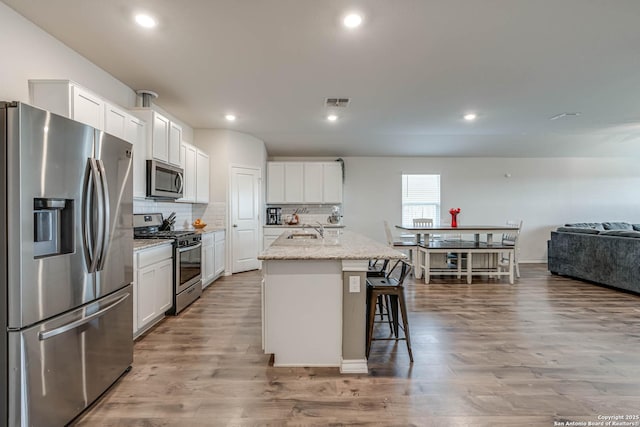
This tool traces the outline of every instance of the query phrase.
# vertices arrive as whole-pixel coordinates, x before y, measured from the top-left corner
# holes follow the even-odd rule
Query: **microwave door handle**
[[[101,226],[103,230],[102,241],[99,243],[100,251],[99,261],[97,267],[97,271],[100,271],[104,268],[105,260],[110,242],[110,206],[109,191],[105,167],[102,160],[97,160],[97,164],[100,174],[102,191],[101,195],[102,201],[103,216]]]
[[[178,193],[182,193],[183,189],[184,181],[183,174],[179,172],[176,175],[176,177],[175,182],[178,187]],[[179,184],[178,182],[179,179]]]
[[[83,238],[83,248],[87,264],[88,272],[93,274],[96,270],[98,259],[98,250],[100,242],[103,237],[103,229],[97,228],[97,237],[94,241],[94,230],[96,230],[96,225],[93,221],[92,202],[93,197],[97,194],[98,206],[98,223],[102,222],[101,198],[102,188],[99,178],[99,173],[95,159],[89,157],[86,169],[83,196],[83,222],[82,226]]]

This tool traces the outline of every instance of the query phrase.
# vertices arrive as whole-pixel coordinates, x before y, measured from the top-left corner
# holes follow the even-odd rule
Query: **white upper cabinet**
[[[342,169],[341,164],[334,162],[268,162],[267,169],[267,203],[273,204],[282,203],[342,203]]]
[[[200,150],[197,150],[196,155],[196,187],[195,202],[204,204],[209,203],[209,156]]]
[[[342,203],[343,199],[343,174],[342,165],[337,162],[329,162],[323,164],[323,195],[322,199],[324,203]]]
[[[285,171],[283,162],[268,162],[267,167],[267,203],[285,203]]]
[[[302,162],[284,162],[285,174],[285,179],[284,183],[285,191],[285,202],[297,202],[304,201],[304,166]]]
[[[146,132],[146,123],[142,120],[128,115],[125,125],[125,140],[133,144],[133,198],[146,198],[146,167],[147,151]]]
[[[73,82],[68,80],[29,80],[29,91],[30,103],[35,106],[89,125],[101,130],[105,130],[104,124],[105,116],[105,102],[103,99]]]
[[[180,165],[180,150],[182,142],[182,127],[172,122],[171,121],[169,130],[168,147],[168,163],[176,165]]]
[[[115,106],[105,102],[105,116],[104,123],[105,125],[104,129],[106,132],[123,139],[127,140],[127,123],[130,116],[127,112]]]
[[[323,164],[319,162],[305,162],[303,166],[304,174],[304,182],[303,201],[306,203],[323,203]]]
[[[209,203],[209,156],[189,143],[182,143],[181,154],[181,166],[184,170],[184,183],[183,198],[177,200],[180,202],[191,203]]]
[[[135,115],[150,124],[147,134],[147,157],[154,159],[176,166],[181,166],[181,161],[180,154],[181,148],[182,128],[178,125],[170,121],[168,118],[157,112],[148,108],[140,108],[130,111]]]

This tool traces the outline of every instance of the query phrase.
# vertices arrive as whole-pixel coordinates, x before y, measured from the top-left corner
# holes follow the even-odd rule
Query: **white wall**
[[[550,231],[567,222],[626,221],[640,224],[640,171],[637,158],[429,158],[345,157],[344,223],[351,230],[368,236],[381,242],[386,242],[382,222],[385,218],[392,226],[401,222],[401,174],[406,173],[441,174],[441,217],[443,222],[450,220],[449,208],[460,207],[459,224],[503,224],[509,219],[524,221],[520,257],[521,261],[546,262],[546,244]],[[321,160],[314,158],[297,158],[297,160]]]
[[[250,135],[230,130],[216,129],[195,129],[194,134],[194,144],[209,155],[210,163],[210,205],[207,207],[195,205],[194,216],[202,217],[206,223],[226,226],[226,218],[221,219],[219,215],[226,215],[228,204],[229,175],[231,166],[240,166],[251,167],[260,169],[263,177],[265,176],[266,161],[267,157],[265,145],[263,141]],[[264,201],[264,183],[262,193]]]
[[[126,109],[136,107],[136,96],[133,89],[152,89],[150,88],[130,88],[20,15],[0,1],[0,26],[3,36],[3,41],[0,45],[0,55],[3,59],[0,69],[0,100],[29,102],[28,87],[28,79],[51,79],[72,80],[106,99]],[[189,142],[193,140],[193,131],[190,126],[168,112],[158,108],[162,113],[183,126],[183,139]]]
[[[449,208],[460,207],[459,224],[502,224],[509,219],[522,219],[524,223],[521,238],[521,261],[546,261],[546,242],[552,229],[569,222],[621,220],[640,224],[640,171],[635,158],[522,158],[518,159],[490,158],[345,158],[345,224],[352,230],[385,242],[382,220],[386,219],[392,224],[400,223],[401,216],[401,174],[406,173],[436,173],[441,175],[441,217],[443,221],[450,219]]]

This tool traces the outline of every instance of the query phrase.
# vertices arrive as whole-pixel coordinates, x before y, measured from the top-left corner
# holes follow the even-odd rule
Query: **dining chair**
[[[416,227],[433,227],[433,219],[431,218],[414,218],[413,221],[413,226]]]
[[[398,260],[384,277],[367,277],[367,315],[366,358],[370,355],[372,341],[383,340],[406,341],[410,362],[414,361],[411,346],[408,317],[403,284],[405,279],[412,269],[412,265],[403,260]],[[386,307],[387,322],[390,328],[389,338],[377,336],[374,332],[376,312],[378,308],[382,318],[383,300]],[[404,332],[403,336],[399,333],[400,329]]]
[[[391,231],[391,229],[387,221],[385,220],[383,221],[385,233],[387,240],[387,244],[392,247],[401,251],[405,250],[408,251],[408,255],[411,262],[415,262],[416,257],[417,253],[417,246],[414,235],[411,235],[412,239],[410,240],[399,239],[394,237]]]
[[[511,231],[507,233],[503,233],[502,238],[502,244],[505,246],[514,246],[514,257],[513,261],[515,272],[516,278],[520,278],[520,273],[518,261],[519,257],[519,235],[522,228],[523,221],[521,220],[519,221],[507,220],[506,225],[510,226],[517,227],[517,230]],[[505,267],[508,263],[508,258],[504,255],[499,258],[499,267]]]

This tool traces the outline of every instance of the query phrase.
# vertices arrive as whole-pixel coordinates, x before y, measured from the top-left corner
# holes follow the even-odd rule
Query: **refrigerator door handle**
[[[104,219],[104,212],[102,195],[103,191],[96,159],[89,157],[87,169],[85,175],[85,183],[83,193],[83,224],[82,228],[85,257],[87,264],[88,272],[92,273],[96,271],[99,256],[98,252],[101,246],[104,236],[104,230],[102,226]],[[97,210],[98,220],[97,235],[94,242],[94,230],[96,230],[96,225],[93,220],[93,211],[92,200],[94,195],[97,195],[98,206]]]
[[[103,231],[102,240],[99,244],[100,248],[99,262],[97,266],[98,271],[104,269],[105,257],[108,252],[108,248],[110,239],[110,206],[109,191],[105,168],[102,160],[97,160],[97,166],[99,170],[101,181],[101,187],[102,207],[103,211],[101,227]]]
[[[113,309],[129,297],[131,293],[126,293],[114,302],[96,312],[77,320],[71,322],[64,325],[48,331],[42,331],[37,334],[40,341],[46,340],[81,326],[89,322],[94,319],[103,315],[107,312]]]

